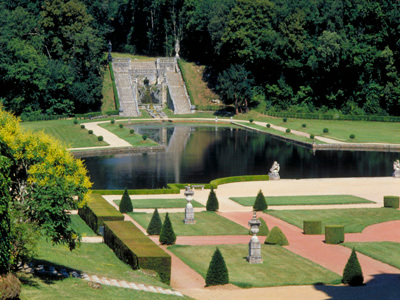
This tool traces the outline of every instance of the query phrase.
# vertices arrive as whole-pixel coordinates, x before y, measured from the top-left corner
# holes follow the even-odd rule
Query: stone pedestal
[[[186,198],[187,202],[187,204],[185,210],[185,219],[182,221],[186,224],[195,224],[196,222],[194,218],[194,209],[192,203],[191,205],[191,201],[194,199],[192,197],[194,193],[189,186],[187,186],[185,191],[184,194]]]
[[[393,174],[393,177],[396,178],[400,178],[400,170],[395,170]]]
[[[279,173],[268,173],[269,177],[269,180],[279,180],[280,178],[280,177]]]
[[[250,230],[253,235],[250,240],[249,245],[249,254],[247,257],[247,261],[251,264],[259,264],[263,262],[263,260],[261,256],[261,245],[257,236],[255,235],[259,232],[259,228],[261,224],[261,222],[257,219],[256,212],[255,210],[253,213],[253,217],[248,223],[250,227]]]

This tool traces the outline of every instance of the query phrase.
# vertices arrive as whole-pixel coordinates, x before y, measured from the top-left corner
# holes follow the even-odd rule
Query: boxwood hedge
[[[328,244],[336,244],[343,243],[344,241],[344,226],[342,225],[326,225],[325,228],[325,242]]]
[[[399,197],[397,196],[384,196],[384,207],[394,208],[398,209],[399,207]]]

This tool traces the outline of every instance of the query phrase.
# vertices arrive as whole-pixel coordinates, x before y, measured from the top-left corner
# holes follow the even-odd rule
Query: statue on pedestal
[[[400,178],[400,161],[398,160],[397,160],[393,162],[393,168],[394,170],[393,177],[398,178]]]
[[[280,179],[279,170],[280,172],[280,165],[276,162],[278,161],[274,161],[274,162],[268,174],[270,178],[270,180],[276,180]]]

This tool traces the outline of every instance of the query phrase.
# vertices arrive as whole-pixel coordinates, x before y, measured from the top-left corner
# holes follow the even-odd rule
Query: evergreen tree
[[[159,235],[161,231],[162,226],[162,222],[158,212],[157,208],[155,209],[150,222],[147,229],[147,233],[150,235]]]
[[[214,253],[207,272],[206,279],[206,286],[219,285],[221,285],[229,283],[229,277],[228,270],[225,263],[224,259],[219,249],[217,248]]]
[[[268,206],[266,202],[265,198],[261,190],[260,190],[257,195],[256,199],[253,206],[253,210],[258,211],[262,211],[267,209],[268,207]]]
[[[127,189],[125,189],[125,190],[120,203],[119,209],[121,213],[125,213],[132,212],[133,210],[133,208],[131,200],[128,193]]]
[[[268,244],[284,246],[289,245],[287,238],[281,230],[281,229],[275,226],[276,227],[273,227],[267,236],[265,241],[264,244]]]
[[[176,240],[176,236],[173,230],[172,224],[169,218],[169,216],[167,212],[165,219],[165,220],[162,226],[160,235],[159,240],[162,245],[170,245],[174,244]]]
[[[352,252],[346,265],[344,269],[343,274],[342,282],[351,286],[357,286],[362,285],[364,280],[361,267],[356,254],[355,247],[354,249],[353,247]]]
[[[214,191],[213,187],[211,187],[211,191],[210,191],[208,199],[206,205],[206,210],[209,211],[217,211],[219,209],[219,205],[218,200]]]

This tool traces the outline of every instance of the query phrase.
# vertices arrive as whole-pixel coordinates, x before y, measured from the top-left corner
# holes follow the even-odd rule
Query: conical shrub
[[[256,199],[253,206],[253,210],[258,211],[262,211],[267,209],[268,207],[264,196],[261,190],[260,190],[257,195]]]
[[[217,211],[219,209],[219,205],[218,200],[214,191],[213,187],[211,187],[211,191],[210,191],[206,205],[206,210],[209,211]]]
[[[261,217],[257,219],[261,222],[261,224],[259,228],[259,233],[258,231],[257,236],[267,236],[269,233],[269,229],[265,221]],[[250,228],[249,230],[249,234],[252,235]]]
[[[120,203],[119,209],[121,213],[125,213],[132,212],[133,210],[133,208],[131,200],[128,193],[127,189],[125,189],[125,190]]]
[[[281,229],[275,226],[276,227],[273,227],[267,236],[265,241],[264,244],[268,244],[284,246],[289,245],[287,238],[281,230]]]
[[[176,240],[176,236],[173,230],[172,224],[169,218],[169,217],[168,213],[167,213],[163,224],[161,230],[160,234],[159,241],[162,245],[170,245],[174,244]]]
[[[214,253],[211,260],[207,273],[206,278],[206,286],[219,285],[223,285],[229,283],[229,277],[228,270],[225,263],[224,259],[219,249],[217,248]]]
[[[353,247],[352,252],[346,265],[344,269],[343,274],[342,282],[351,286],[357,286],[362,285],[364,280],[361,267],[356,254],[355,247],[354,249]]]
[[[150,235],[159,235],[161,231],[162,226],[162,222],[158,212],[157,208],[155,209],[150,222],[147,229],[147,233]]]

